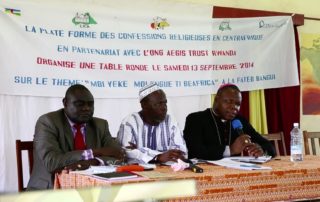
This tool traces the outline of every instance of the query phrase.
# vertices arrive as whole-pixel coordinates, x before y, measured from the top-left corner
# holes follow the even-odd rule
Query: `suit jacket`
[[[187,115],[184,131],[184,136],[188,150],[188,154],[189,158],[196,158],[208,160],[217,160],[223,158],[223,153],[230,140],[230,146],[240,134],[232,128],[229,121],[223,123],[220,118],[212,115],[209,108],[205,110]],[[243,126],[243,132],[251,137],[251,141],[260,145],[265,152],[272,156],[275,156],[275,151],[273,146],[270,141],[261,136],[252,126],[247,120],[242,117],[238,115],[235,119],[239,119]],[[230,128],[230,136],[227,142],[225,140],[223,128],[227,128],[225,127]],[[226,127],[223,126],[224,123]]]
[[[33,158],[34,156],[33,170],[28,185],[28,190],[39,189],[46,189],[53,188],[54,176],[54,171],[59,168],[63,168],[67,165],[74,163],[82,159],[81,155],[83,151],[74,151],[74,143],[73,132],[63,109],[48,113],[41,116],[38,120],[35,127]],[[103,119],[95,118],[95,117],[86,124],[86,144],[88,149],[107,147],[121,147],[118,143],[114,141],[110,134],[107,121]],[[115,159],[111,157],[98,157],[104,161],[113,160]]]

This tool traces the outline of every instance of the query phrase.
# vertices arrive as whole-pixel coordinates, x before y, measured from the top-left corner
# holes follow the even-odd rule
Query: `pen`
[[[255,168],[260,168],[262,167],[252,164],[254,165],[250,165],[240,164],[240,167]]]

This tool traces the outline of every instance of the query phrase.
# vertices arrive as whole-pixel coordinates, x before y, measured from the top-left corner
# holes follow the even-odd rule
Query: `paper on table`
[[[138,164],[146,169],[156,169],[156,164],[140,164],[142,163]]]
[[[168,161],[160,164],[168,166],[170,166],[174,164],[175,163],[177,162],[174,161]]]
[[[206,162],[211,163],[217,165],[223,166],[229,168],[239,169],[246,170],[268,170],[273,169],[270,167],[257,165],[252,163],[246,163],[230,160],[232,159],[227,158],[223,158],[223,159],[215,161],[208,161]]]
[[[170,173],[168,172],[164,173],[157,171],[143,171],[138,173],[139,175],[150,179],[155,179],[155,178],[159,179],[160,178],[165,179],[169,179],[173,177],[174,176],[175,176],[174,172],[170,172]],[[134,173],[136,173],[135,171]]]
[[[91,166],[87,169],[85,170],[73,171],[69,172],[71,173],[75,173],[79,174],[90,175],[100,173],[107,173],[114,172],[116,171],[116,167],[114,166]]]
[[[264,163],[270,160],[271,160],[272,157],[270,156],[262,156],[257,158],[250,156],[235,156],[231,157],[226,157],[229,159],[236,161],[244,162],[255,163]]]
[[[200,159],[194,158],[190,159],[189,160],[194,164],[207,163],[207,160]]]

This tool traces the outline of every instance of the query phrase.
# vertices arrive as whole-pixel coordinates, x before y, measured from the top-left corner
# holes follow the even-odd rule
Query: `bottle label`
[[[295,146],[291,146],[291,154],[302,154],[302,150],[301,146],[297,145],[293,145]]]

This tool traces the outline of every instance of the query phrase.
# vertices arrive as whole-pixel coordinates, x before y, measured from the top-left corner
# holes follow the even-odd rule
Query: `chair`
[[[313,132],[303,131],[304,142],[305,154],[308,155],[317,155],[317,149],[319,152],[320,148],[320,132]],[[310,141],[311,148],[310,150],[309,143],[309,139]]]
[[[22,155],[22,151],[25,150],[28,152],[29,171],[29,174],[31,174],[33,166],[33,141],[26,141],[16,140],[16,153],[17,165],[18,183],[18,191],[21,192],[26,190],[26,187],[24,187],[23,174]]]
[[[263,135],[267,140],[268,138],[268,140],[273,142],[275,147],[277,156],[280,156],[279,145],[279,141],[283,142],[282,143],[283,150],[283,154],[286,156],[287,155],[285,143],[284,135],[282,131],[280,132],[267,134]]]

